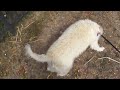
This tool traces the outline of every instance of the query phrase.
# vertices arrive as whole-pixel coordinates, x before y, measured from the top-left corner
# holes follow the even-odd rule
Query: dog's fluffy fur
[[[74,59],[84,52],[88,47],[89,46],[93,49],[99,51],[103,51],[104,49],[104,47],[100,47],[98,44],[99,37],[103,34],[103,30],[101,26],[94,22],[88,19],[84,19],[86,20],[80,20],[73,24],[69,27],[66,30],[51,46],[48,50],[46,54],[43,54],[39,55],[33,52],[32,51],[29,44],[28,43],[25,47],[26,51],[26,54],[30,56],[32,58],[38,61],[42,62],[46,62],[48,63],[48,67],[47,70],[52,72],[56,72],[58,76],[63,76],[67,74],[69,72],[73,65]]]

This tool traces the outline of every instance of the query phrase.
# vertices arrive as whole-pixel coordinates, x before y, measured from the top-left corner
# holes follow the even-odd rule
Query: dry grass
[[[104,60],[102,59],[107,59],[117,63],[120,64],[120,61],[118,61],[109,57],[101,57],[103,58],[98,58],[98,61],[100,59]]]

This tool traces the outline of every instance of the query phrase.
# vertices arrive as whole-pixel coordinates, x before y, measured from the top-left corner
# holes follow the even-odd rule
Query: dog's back
[[[81,20],[79,21],[78,21],[72,25],[65,31],[61,37],[59,37],[57,41],[52,44],[54,45],[51,45],[51,46],[48,50],[46,55],[51,58],[51,59],[59,62],[59,60],[62,64],[66,64],[69,65],[69,63],[71,64],[73,60],[74,59],[84,51],[86,50],[86,49],[94,39],[96,37],[92,36],[94,35],[92,30],[91,29],[95,28],[95,26],[92,21],[88,20]]]

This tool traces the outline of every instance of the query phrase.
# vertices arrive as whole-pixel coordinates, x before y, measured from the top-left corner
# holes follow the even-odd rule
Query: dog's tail
[[[26,55],[29,56],[37,61],[42,62],[48,62],[49,61],[48,57],[44,54],[39,55],[39,54],[34,53],[31,49],[30,45],[28,43],[25,47]]]

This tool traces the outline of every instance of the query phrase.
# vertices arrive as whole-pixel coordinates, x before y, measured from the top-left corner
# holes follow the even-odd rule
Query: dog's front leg
[[[101,52],[102,51],[106,48],[102,47],[100,47],[98,43],[98,40],[97,40],[90,45],[91,49]]]

